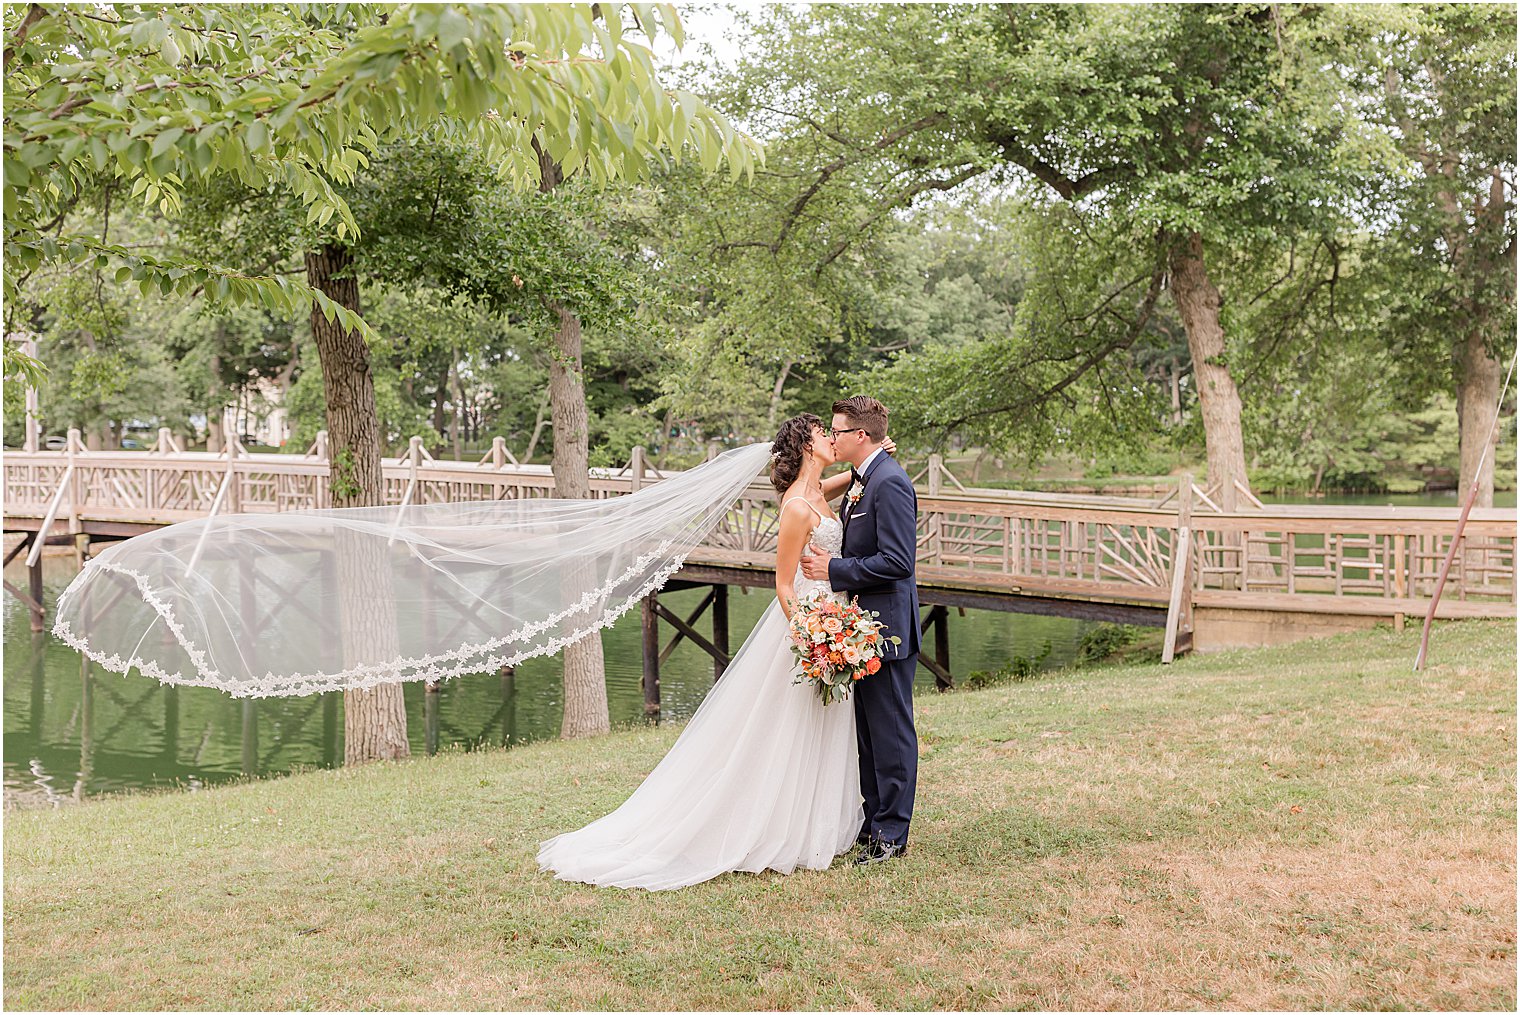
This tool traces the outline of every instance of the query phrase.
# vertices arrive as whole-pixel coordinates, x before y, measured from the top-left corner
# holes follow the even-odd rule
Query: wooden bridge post
[[[953,689],[953,678],[949,668],[950,664],[950,656],[948,634],[948,609],[943,605],[934,605],[919,621],[921,638],[932,626],[934,630],[935,649],[932,657],[921,650],[918,656],[919,663],[935,675],[937,690],[942,691]]]
[[[948,609],[943,606],[936,606],[937,615],[934,622],[935,645],[935,658],[944,672],[943,682],[937,677],[937,683],[942,691],[954,687],[950,669],[950,650],[948,626]]]
[[[68,530],[73,539],[76,566],[82,569],[88,553],[89,536],[83,533],[79,510],[80,506],[80,474],[75,455],[86,450],[79,428],[70,428],[68,432],[67,444],[70,467],[69,472],[69,507]],[[44,539],[47,533],[42,533]]]
[[[729,643],[728,604],[728,586],[722,583],[713,585],[712,617],[713,645],[725,659],[731,658]],[[721,678],[726,668],[726,662],[714,657],[714,682]]]
[[[659,651],[658,603],[657,592],[650,592],[642,601],[641,621],[644,706],[646,717],[657,717],[660,711],[659,663]]]
[[[248,454],[241,440],[241,423],[233,427],[234,417],[229,412],[224,421],[224,430],[229,436],[226,442],[228,458],[227,468],[228,472],[228,509],[233,513],[240,513],[243,501],[241,488],[242,478],[238,472],[236,459],[239,453]]]
[[[314,506],[320,509],[331,508],[331,494],[328,474],[324,473],[315,483],[313,491]],[[309,453],[324,463],[329,461],[328,431],[324,429],[318,431],[312,447]]]
[[[640,490],[646,467],[646,452],[642,446],[634,446],[632,450],[629,468],[631,477],[631,483],[630,492],[636,493]]]
[[[1187,633],[1191,642],[1192,619],[1191,558],[1191,515],[1193,491],[1193,476],[1187,473],[1180,479],[1178,517],[1175,533],[1171,587],[1162,658],[1163,663],[1171,663],[1174,659],[1181,634]]]
[[[943,515],[938,511],[929,514],[928,525],[930,539],[931,559],[936,564],[942,564],[943,542]],[[930,455],[927,473],[928,492],[931,497],[938,497],[942,490],[942,477],[943,467],[941,454],[936,453]]]

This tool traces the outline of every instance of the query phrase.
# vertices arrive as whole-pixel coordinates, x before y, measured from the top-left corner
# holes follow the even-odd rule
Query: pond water
[[[46,633],[31,633],[25,608],[9,594],[4,596],[4,790],[6,806],[54,805],[114,791],[180,786],[193,790],[220,782],[342,764],[342,694],[240,701],[210,688],[168,687],[135,672],[126,676],[105,671]],[[493,673],[454,679],[430,696],[417,682],[404,685],[412,752],[519,743],[558,736],[562,714],[560,658],[552,656],[527,661],[509,679]],[[963,617],[950,610],[951,669],[960,678],[973,669],[1004,666],[1014,655],[1036,656],[1049,640],[1048,668],[1074,660],[1081,636],[1093,624],[1056,618],[968,610]],[[614,726],[644,722],[639,612],[631,611],[603,634],[610,714]],[[699,647],[683,641],[661,668],[662,721],[683,721],[693,713],[714,681],[711,660]],[[768,592],[730,593],[730,640],[736,649],[772,598]],[[43,558],[48,608],[75,573],[72,556]],[[661,600],[684,617],[701,601],[701,589],[662,594]],[[920,667],[916,688],[919,695],[935,694],[932,674]],[[24,589],[26,572],[19,562],[6,569],[6,579]],[[706,633],[706,617],[696,626]]]

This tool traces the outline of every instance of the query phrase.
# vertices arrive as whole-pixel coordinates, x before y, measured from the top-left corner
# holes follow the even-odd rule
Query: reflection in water
[[[338,766],[340,747],[338,733],[339,726],[338,715],[338,696],[332,694],[322,695],[323,722],[322,735],[322,765],[329,768]]]
[[[4,599],[4,772],[6,805],[45,805],[129,788],[208,785],[250,775],[273,775],[304,767],[335,767],[343,761],[341,694],[237,700],[213,689],[165,686],[136,673],[126,676],[105,672],[47,634],[31,634],[26,610],[10,596]],[[414,753],[523,743],[558,736],[562,706],[559,659],[540,657],[512,669],[446,681],[432,694],[417,682],[404,687],[409,729]],[[1072,659],[1085,624],[1052,618],[971,611],[963,618],[950,611],[952,669],[962,677],[972,669],[1002,666],[1015,654],[1034,656],[1048,639],[1052,644],[1051,666]],[[614,726],[643,722],[639,612],[633,611],[603,634],[607,667],[609,708]],[[694,712],[713,685],[714,663],[698,646],[682,642],[661,665],[662,721],[682,721]],[[727,596],[732,644],[737,648],[770,601],[770,595],[753,590]],[[48,606],[76,572],[67,556],[44,558]],[[663,594],[661,599],[685,617],[706,593],[695,589]],[[922,697],[933,693],[933,677],[922,670],[917,690]]]
[[[424,700],[425,751],[428,756],[436,755],[438,748],[438,705],[439,689],[436,684],[428,683],[425,688]]]
[[[255,699],[243,699],[241,703],[241,761],[240,770],[242,774],[254,775],[259,772],[257,714]]]
[[[516,691],[515,668],[509,666],[500,668],[502,702],[501,717],[501,733],[498,744],[504,746],[511,743],[516,734]]]
[[[179,687],[167,685],[162,688],[164,711],[164,731],[159,755],[161,763],[167,768],[174,766],[178,752],[179,714]]]
[[[79,763],[73,795],[76,800],[82,800],[94,767],[94,737],[93,733],[94,693],[90,660],[80,655],[80,674],[81,696],[79,706],[80,717],[79,754]]]
[[[29,667],[31,679],[31,690],[28,713],[28,728],[31,735],[39,740],[42,738],[44,707],[44,684],[46,648],[50,636],[44,632],[30,632]]]

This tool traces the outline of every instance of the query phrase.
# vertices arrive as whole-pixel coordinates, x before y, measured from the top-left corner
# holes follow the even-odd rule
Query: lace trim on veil
[[[684,563],[687,554],[680,554],[654,572],[642,586],[619,603],[605,609],[598,619],[575,632],[509,655],[482,655],[502,646],[529,639],[576,613],[586,612],[612,590],[662,557],[672,544],[668,539],[653,551],[635,560],[623,574],[584,594],[577,604],[502,636],[441,653],[358,666],[334,673],[300,674],[266,674],[262,678],[227,680],[211,665],[204,652],[188,640],[169,603],[160,598],[141,572],[94,559],[86,566],[132,578],[143,598],[154,609],[197,668],[197,673],[170,672],[134,653],[128,658],[96,650],[63,619],[58,619],[51,630],[54,635],[109,671],[126,674],[134,665],[146,675],[168,684],[215,687],[237,697],[262,697],[278,695],[300,695],[337,690],[360,689],[390,682],[444,679],[518,664],[530,658],[553,654],[570,644],[610,626],[648,594],[662,586]]]

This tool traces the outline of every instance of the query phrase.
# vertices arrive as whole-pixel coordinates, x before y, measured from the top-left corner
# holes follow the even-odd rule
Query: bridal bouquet
[[[815,686],[824,704],[845,700],[854,682],[878,671],[882,664],[881,654],[884,643],[900,644],[901,637],[882,634],[877,612],[862,609],[855,600],[843,606],[825,593],[818,593],[799,602],[789,625],[793,653],[801,667],[796,683],[808,682]]]

